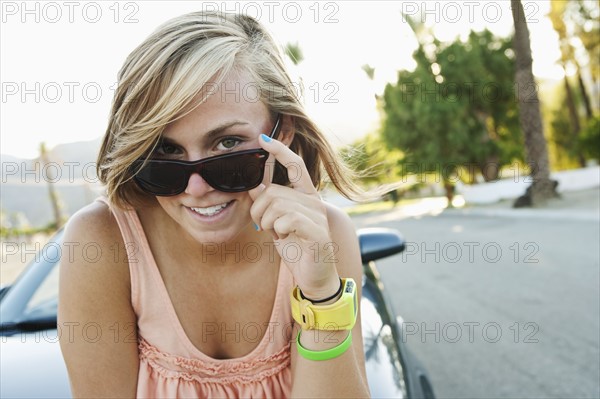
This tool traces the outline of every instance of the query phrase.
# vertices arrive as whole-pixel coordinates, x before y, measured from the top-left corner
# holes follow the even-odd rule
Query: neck
[[[269,233],[262,231],[258,232],[252,227],[250,227],[251,232],[244,231],[234,239],[226,242],[214,243],[202,243],[194,247],[197,249],[197,259],[201,259],[201,263],[210,267],[240,267],[240,265],[246,265],[258,263],[273,263],[279,261],[279,255],[272,237]]]
[[[190,263],[190,259],[194,260],[194,267],[211,268],[234,268],[238,269],[243,266],[247,266],[258,263],[265,264],[279,263],[280,259],[272,235],[268,232],[255,230],[251,222],[230,239],[226,241],[212,240],[201,242],[185,231],[164,212],[161,207],[157,206],[140,218],[149,241],[167,251],[169,257],[175,260],[180,260],[184,263]],[[149,230],[155,234],[148,234]]]

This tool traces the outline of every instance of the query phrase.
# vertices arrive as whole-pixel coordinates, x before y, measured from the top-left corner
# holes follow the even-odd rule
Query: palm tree
[[[529,89],[536,87],[532,71],[532,59],[529,32],[521,0],[511,0],[511,7],[515,30],[514,43],[516,67],[516,75],[515,80],[518,90],[518,100],[520,124],[525,136],[525,146],[526,158],[531,167],[531,176],[533,181],[525,195],[517,199],[513,206],[535,206],[543,204],[547,199],[558,196],[556,190],[557,182],[550,179],[550,172],[546,140],[544,136],[538,95],[536,90]]]
[[[374,80],[375,68],[371,66],[368,64],[364,64],[361,68],[367,75],[368,79],[372,81]]]
[[[287,43],[285,47],[285,51],[288,56],[294,64],[294,65],[298,65],[304,58],[302,50],[297,42],[295,43]]]
[[[572,64],[576,65],[579,84],[586,107],[591,114],[591,109],[588,104],[587,93],[581,75],[580,67],[575,57],[575,52],[570,42],[570,38],[567,32],[567,27],[564,21],[566,1],[553,1],[551,4],[551,10],[549,14],[552,24],[559,37],[559,41],[561,53],[561,63],[564,73],[564,84],[567,106],[571,122],[571,134],[576,147],[576,156],[581,167],[585,167],[586,163],[582,149],[577,145],[581,128],[577,107],[575,103],[574,94],[569,81],[567,73],[567,65]],[[589,113],[587,117],[592,117]]]
[[[59,198],[54,186],[54,182],[55,176],[48,176],[47,174],[46,179],[48,186],[48,192],[53,211],[55,228],[57,229],[61,227],[63,223],[63,219],[61,209]],[[48,153],[46,146],[43,141],[40,145],[40,155],[38,159],[39,162],[36,162],[36,167],[40,167],[42,171],[45,166],[49,164],[49,160]],[[50,173],[51,168],[47,168],[46,173]]]

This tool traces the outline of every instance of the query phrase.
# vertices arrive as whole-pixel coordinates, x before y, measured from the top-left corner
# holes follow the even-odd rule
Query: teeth
[[[206,216],[210,216],[214,215],[219,212],[229,204],[229,202],[221,204],[205,208],[190,208],[194,211],[202,215]]]

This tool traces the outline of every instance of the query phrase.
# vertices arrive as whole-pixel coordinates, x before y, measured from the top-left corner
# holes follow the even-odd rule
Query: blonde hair
[[[100,180],[106,187],[109,200],[117,206],[134,206],[143,203],[149,196],[141,191],[133,181],[132,163],[150,154],[159,141],[161,133],[168,124],[188,113],[198,104],[198,95],[203,102],[211,94],[206,89],[208,82],[219,85],[231,72],[247,72],[259,89],[260,99],[273,114],[291,115],[294,124],[295,134],[290,148],[303,158],[313,183],[318,190],[324,185],[323,172],[327,174],[331,182],[340,193],[351,200],[365,199],[364,192],[352,181],[354,174],[342,161],[327,141],[322,132],[307,116],[284,64],[282,52],[273,39],[257,21],[248,16],[216,12],[194,12],[173,19],[162,25],[129,55],[118,75],[118,83],[107,128],[97,162],[97,172]],[[277,163],[273,180],[277,184],[290,184],[284,167]]]

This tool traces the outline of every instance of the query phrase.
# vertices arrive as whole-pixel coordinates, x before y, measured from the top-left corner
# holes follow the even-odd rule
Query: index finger
[[[292,187],[306,193],[317,193],[316,189],[313,184],[303,159],[280,141],[271,138],[261,133],[259,142],[262,148],[264,149],[274,156],[276,160],[284,166],[288,173],[288,177]]]

